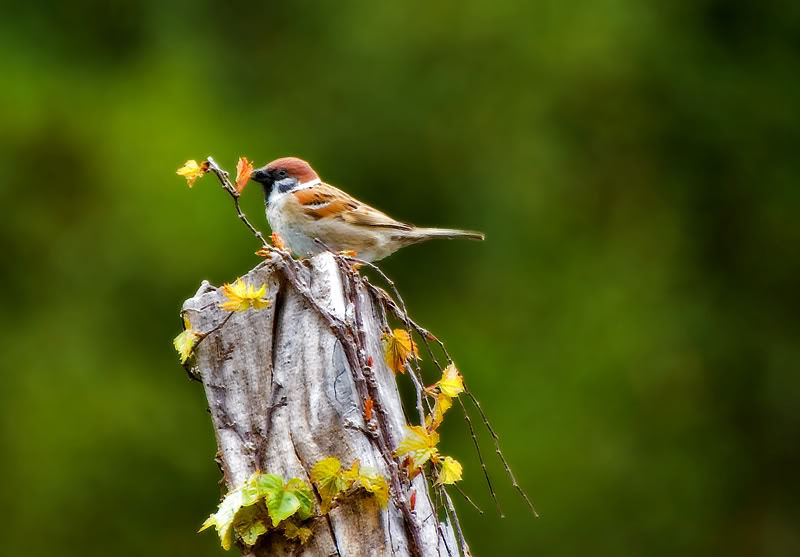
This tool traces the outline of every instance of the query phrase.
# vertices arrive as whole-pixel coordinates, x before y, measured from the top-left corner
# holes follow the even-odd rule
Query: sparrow
[[[273,232],[278,233],[292,252],[304,257],[309,257],[328,249],[338,252],[353,251],[359,259],[372,262],[386,257],[403,247],[436,238],[466,238],[484,241],[484,234],[472,231],[437,228],[422,228],[398,221],[329,184],[325,183],[306,161],[295,157],[283,157],[253,171],[250,178],[263,185],[267,219]]]

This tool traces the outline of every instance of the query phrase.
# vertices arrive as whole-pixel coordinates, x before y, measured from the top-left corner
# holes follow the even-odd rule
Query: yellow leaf
[[[284,536],[288,539],[299,539],[301,544],[305,544],[312,535],[312,530],[307,527],[298,526],[290,521],[285,521],[282,526],[283,526]]]
[[[228,493],[220,504],[217,513],[212,514],[203,524],[199,531],[202,531],[212,526],[215,526],[223,549],[228,550],[231,548],[233,540],[233,522],[236,514],[242,506],[243,500],[242,489],[236,489]]]
[[[445,394],[439,393],[436,397],[436,401],[432,413],[425,417],[425,422],[426,428],[430,430],[436,430],[442,422],[444,414],[452,407],[452,399]]]
[[[454,459],[446,455],[442,461],[442,465],[437,478],[437,483],[442,484],[452,484],[462,479],[462,465]]]
[[[350,469],[343,472],[342,477],[346,485],[346,489],[349,489],[352,485],[359,477],[360,459],[356,459],[353,463]]]
[[[329,457],[316,463],[311,472],[311,481],[317,484],[323,484],[328,482],[340,472],[341,468],[341,463],[336,457]]]
[[[441,379],[438,383],[438,386],[441,393],[452,398],[457,396],[464,391],[463,379],[452,362],[444,371]]]
[[[413,467],[418,468],[430,460],[434,463],[438,461],[439,453],[436,447],[439,441],[439,436],[437,432],[433,431],[429,432],[422,426],[406,426],[406,435],[397,448],[394,453],[395,457],[409,456],[412,461]]]
[[[266,284],[264,284],[257,290],[253,285],[249,285],[239,279],[233,284],[225,284],[222,288],[223,295],[227,298],[228,301],[220,304],[219,308],[229,311],[245,311],[251,308],[258,310],[270,306],[270,302],[263,298],[266,291]]]
[[[342,478],[340,461],[334,457],[329,457],[317,463],[312,470],[311,475],[311,480],[316,486],[322,500],[322,511],[326,512],[334,498],[346,488]]]
[[[389,367],[396,373],[398,372],[405,373],[405,365],[409,357],[418,358],[418,347],[406,330],[400,329],[396,329],[390,333],[383,333],[382,340],[384,344],[386,361]]]
[[[180,356],[180,360],[182,364],[186,362],[191,355],[194,345],[199,337],[199,336],[192,328],[188,318],[184,317],[185,330],[181,333],[173,340],[173,344]]]
[[[387,505],[389,497],[389,487],[386,479],[382,476],[371,471],[366,471],[359,475],[359,483],[363,486],[365,490],[373,494],[381,507],[385,508]]]
[[[253,164],[249,162],[246,157],[239,157],[237,164],[237,173],[235,183],[235,189],[239,194],[244,189],[250,178],[253,168]]]
[[[192,187],[196,179],[203,176],[208,170],[208,163],[204,161],[200,166],[195,160],[188,160],[183,167],[179,168],[176,172],[179,175],[184,177],[187,181],[189,187]]]

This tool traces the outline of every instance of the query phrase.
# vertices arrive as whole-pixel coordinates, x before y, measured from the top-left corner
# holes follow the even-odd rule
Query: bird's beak
[[[250,176],[251,180],[264,184],[268,182],[270,178],[269,174],[265,168],[260,168],[253,171]]]

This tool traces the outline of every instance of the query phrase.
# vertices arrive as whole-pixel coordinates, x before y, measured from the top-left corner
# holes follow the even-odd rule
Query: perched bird
[[[293,252],[301,256],[311,256],[328,248],[335,251],[354,251],[358,257],[367,261],[378,261],[403,247],[435,238],[466,238],[483,241],[483,233],[461,230],[434,228],[419,228],[396,220],[324,182],[306,161],[293,157],[284,157],[252,172],[251,179],[263,185],[265,198],[267,219],[273,231],[278,234]],[[323,243],[325,247],[319,244],[316,239]]]

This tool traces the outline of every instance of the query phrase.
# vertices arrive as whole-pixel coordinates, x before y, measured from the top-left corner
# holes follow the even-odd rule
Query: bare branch
[[[484,425],[486,426],[493,439],[496,453],[499,457],[504,467],[506,472],[510,479],[514,488],[518,491],[525,501],[535,517],[539,516],[536,510],[527,495],[517,482],[499,446],[499,438],[490,424],[477,398],[469,391],[465,385],[465,392],[469,397],[478,410],[483,420]]]
[[[469,554],[468,545],[464,536],[461,526],[451,499],[443,485],[440,485],[438,488],[445,502],[445,508],[450,523],[454,526],[457,536],[457,540],[459,555]]]
[[[461,496],[468,502],[469,502],[472,507],[480,514],[484,514],[482,510],[478,506],[469,496],[469,495],[460,488],[457,483],[451,484]]]
[[[458,400],[463,412],[464,417],[470,431],[471,437],[477,453],[491,496],[495,503],[498,513],[501,518],[505,516],[492,486],[489,474],[482,455],[478,441],[475,434],[474,428],[466,407],[459,396]]]
[[[220,181],[223,189],[229,193],[233,199],[237,214],[240,219],[254,235],[258,238],[265,249],[271,249],[271,247],[260,232],[250,223],[242,211],[239,202],[240,193],[238,193],[230,181],[228,172],[221,169],[213,158],[209,156],[207,160],[209,171],[215,174]]]

